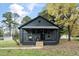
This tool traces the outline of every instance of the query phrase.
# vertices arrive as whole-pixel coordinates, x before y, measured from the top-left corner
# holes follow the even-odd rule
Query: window
[[[47,41],[51,41],[51,34],[46,34],[45,37],[46,42]]]
[[[50,39],[51,35],[51,34],[48,30],[47,32],[47,39]]]

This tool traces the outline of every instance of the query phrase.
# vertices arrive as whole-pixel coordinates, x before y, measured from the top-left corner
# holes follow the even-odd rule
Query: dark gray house
[[[59,31],[59,27],[53,23],[49,21],[41,16],[39,16],[35,18],[27,23],[24,24],[19,27],[20,33],[20,43],[24,45],[35,45],[36,43],[36,41],[43,41],[44,45],[51,45],[59,43],[60,35]]]

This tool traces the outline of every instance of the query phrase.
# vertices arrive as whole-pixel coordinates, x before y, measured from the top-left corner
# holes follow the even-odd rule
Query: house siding
[[[26,25],[29,26],[52,26],[52,24],[46,21],[41,18],[38,18],[38,19],[33,22],[32,22]],[[40,22],[39,23],[39,21],[40,21]]]

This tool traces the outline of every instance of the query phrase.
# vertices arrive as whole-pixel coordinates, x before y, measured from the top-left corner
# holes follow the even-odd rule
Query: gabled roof
[[[37,17],[26,23],[20,26],[19,29],[28,24],[36,20],[37,20],[37,18],[41,17],[41,18],[55,26],[59,28],[59,26],[49,21],[43,17],[41,16],[37,16]]]

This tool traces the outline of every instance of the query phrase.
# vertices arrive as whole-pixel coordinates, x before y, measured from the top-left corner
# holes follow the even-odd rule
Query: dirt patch
[[[49,46],[45,46],[44,49],[55,50],[79,50],[79,41],[71,40],[73,41],[62,40],[61,39],[59,44],[50,46],[49,44]]]

